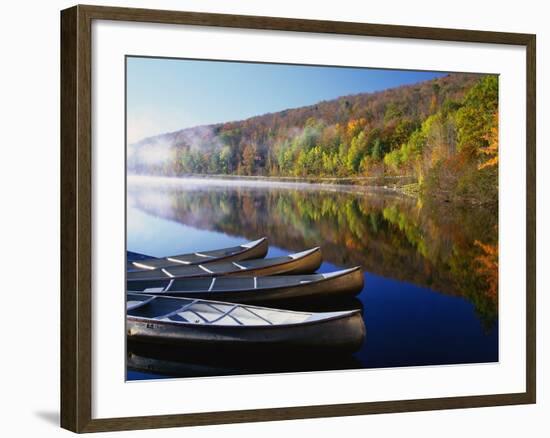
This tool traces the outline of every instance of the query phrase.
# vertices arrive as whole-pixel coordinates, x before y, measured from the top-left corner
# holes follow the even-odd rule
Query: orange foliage
[[[435,94],[431,97],[430,108],[430,112],[432,113],[436,112],[437,108],[438,100],[436,95]]]
[[[488,285],[487,294],[493,299],[497,299],[498,289],[498,245],[485,244],[477,240],[473,243],[481,250],[482,254],[476,257],[475,260],[478,265],[477,272],[486,279]]]
[[[364,129],[367,123],[367,121],[364,117],[359,119],[352,119],[348,122],[347,127],[347,135],[349,139],[350,139],[357,135],[360,131]]]

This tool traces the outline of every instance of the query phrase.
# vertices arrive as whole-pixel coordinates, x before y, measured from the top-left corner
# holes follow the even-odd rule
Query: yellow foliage
[[[478,169],[480,170],[489,167],[497,166],[499,161],[498,158],[498,112],[496,112],[494,116],[494,122],[493,126],[490,131],[485,137],[489,144],[487,147],[479,149],[481,153],[487,156],[487,160],[480,164],[479,163]]]

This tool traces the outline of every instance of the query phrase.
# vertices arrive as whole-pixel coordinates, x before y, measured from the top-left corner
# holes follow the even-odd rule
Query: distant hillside
[[[190,128],[145,139],[128,147],[128,170],[132,173],[169,175],[208,174],[282,176],[359,176],[414,175],[424,190],[434,190],[443,197],[455,196],[465,200],[483,203],[492,199],[496,185],[498,97],[498,77],[473,74],[450,74],[441,78],[373,93],[346,96],[308,106],[261,115],[244,120]],[[478,188],[477,182],[489,174],[493,175]],[[470,175],[474,170],[480,174]],[[449,174],[449,165],[454,173]]]

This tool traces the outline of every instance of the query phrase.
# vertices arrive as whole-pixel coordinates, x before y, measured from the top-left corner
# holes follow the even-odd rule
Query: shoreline
[[[179,181],[211,183],[218,181],[224,181],[231,184],[260,185],[276,184],[282,187],[293,187],[335,189],[349,189],[355,191],[374,191],[395,194],[400,194],[409,197],[417,197],[416,191],[410,186],[417,186],[414,177],[406,176],[362,177],[301,177],[232,175],[222,175],[189,174],[174,176],[151,175],[145,174],[128,174],[127,179],[137,181],[142,180],[177,183]]]

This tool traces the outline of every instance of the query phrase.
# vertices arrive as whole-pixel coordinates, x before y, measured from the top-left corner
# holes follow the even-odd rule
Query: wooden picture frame
[[[535,226],[536,209],[535,198],[536,79],[535,75],[536,35],[525,34],[324,21],[282,18],[87,6],[78,6],[61,11],[61,426],[75,432],[89,432],[264,421],[461,408],[536,403],[536,353]],[[170,415],[92,419],[92,286],[92,183],[92,155],[91,151],[92,111],[91,71],[92,67],[91,28],[93,20],[106,20],[301,32],[480,43],[524,46],[526,50],[526,102],[527,188],[526,199],[527,241],[526,328],[526,392],[519,393],[327,405]]]

